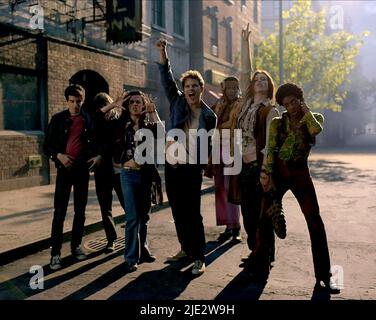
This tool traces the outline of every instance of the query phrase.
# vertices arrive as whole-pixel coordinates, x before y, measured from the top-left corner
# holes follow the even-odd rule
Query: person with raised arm
[[[265,193],[269,188],[269,178],[265,173],[267,148],[269,139],[269,130],[270,124],[273,118],[279,115],[278,111],[274,105],[274,84],[272,79],[268,72],[264,70],[257,70],[253,73],[252,66],[252,62],[249,45],[249,37],[251,33],[248,24],[247,29],[242,30],[242,66],[241,81],[243,93],[243,99],[240,111],[237,118],[237,128],[242,130],[242,170],[240,174],[240,179],[241,209],[243,220],[244,228],[247,234],[247,244],[251,252],[247,258],[243,259],[244,265],[251,275],[260,279],[265,279],[269,276],[270,265],[274,260],[274,230],[270,220],[262,217],[262,212]],[[263,247],[258,239],[260,232],[270,237],[269,247]]]
[[[170,129],[180,130],[185,136],[187,140],[185,145],[186,157],[171,160],[167,159],[165,170],[166,191],[174,220],[178,239],[181,249],[177,254],[168,258],[168,261],[175,261],[188,256],[195,261],[192,270],[192,275],[201,275],[205,270],[205,254],[206,244],[204,227],[201,212],[201,190],[203,169],[208,163],[200,163],[201,156],[209,157],[210,151],[210,131],[216,129],[217,118],[215,114],[202,100],[202,95],[204,88],[204,81],[202,76],[197,70],[189,70],[181,75],[181,79],[183,91],[179,90],[172,73],[171,65],[167,53],[167,41],[159,40],[156,44],[160,56],[159,67],[161,81],[170,104]],[[209,141],[205,141],[208,150],[202,150],[200,141],[201,137],[197,137],[199,130],[206,132]],[[169,145],[167,145],[166,154],[169,155]],[[187,160],[195,158],[196,154],[197,162]]]
[[[146,262],[149,263],[153,262],[157,259],[150,251],[147,235],[148,223],[150,219],[149,215],[151,207],[151,191],[153,179],[157,171],[154,160],[154,154],[146,155],[146,159],[153,159],[150,163],[147,161],[143,163],[139,157],[141,155],[137,148],[143,143],[153,145],[155,137],[157,134],[158,125],[162,125],[155,105],[153,101],[141,91],[130,91],[123,103],[122,109],[122,123],[116,135],[117,138],[115,143],[113,161],[114,167],[120,169],[120,177],[122,190],[125,203],[125,239],[124,264],[127,272],[132,272],[137,270],[139,264]],[[152,139],[148,141],[148,136],[143,142],[138,136],[141,130],[148,130],[151,134]]]
[[[317,197],[308,166],[308,159],[311,148],[315,143],[316,136],[323,130],[324,117],[319,113],[312,113],[304,99],[303,90],[297,85],[293,83],[286,83],[279,87],[276,94],[276,102],[287,110],[281,116],[273,119],[270,126],[270,136],[266,161],[265,174],[272,178],[275,191],[274,192],[276,199],[280,204],[285,193],[290,189],[297,200],[304,215],[310,236],[316,282],[315,289],[325,289],[332,293],[339,293],[340,291],[337,285],[331,277],[330,259],[325,228],[320,213]],[[261,242],[267,242],[268,238],[261,235]]]

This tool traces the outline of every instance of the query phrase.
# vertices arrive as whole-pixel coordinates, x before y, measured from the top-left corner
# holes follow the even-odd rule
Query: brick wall
[[[43,139],[43,133],[38,131],[32,132],[19,132],[6,130],[6,131],[1,130],[3,122],[3,105],[2,100],[4,92],[0,92],[0,154],[0,191],[32,186],[48,183],[48,178],[47,161],[43,158],[43,167],[38,169],[30,169],[27,162],[29,155],[37,155],[42,153],[41,147],[41,143]],[[24,39],[19,35],[1,37],[2,47],[0,51],[0,63],[4,66],[27,69],[34,73],[36,69],[36,44],[33,39]],[[16,40],[11,43],[10,40]]]
[[[114,96],[125,85],[146,89],[145,91],[157,98],[158,108],[162,119],[168,118],[168,102],[160,85],[159,72],[155,63],[159,58],[158,53],[154,46],[156,39],[163,37],[170,42],[169,54],[177,77],[183,72],[189,68],[189,23],[190,19],[188,2],[185,2],[184,18],[185,24],[185,36],[174,37],[173,32],[173,10],[172,1],[166,1],[166,30],[161,30],[152,25],[152,7],[149,1],[143,1],[143,30],[144,38],[142,42],[126,46],[120,45],[115,46],[105,41],[105,26],[104,22],[85,24],[85,38],[75,37],[72,30],[67,27],[66,22],[74,18],[79,19],[83,17],[91,20],[93,2],[89,0],[75,1],[41,0],[37,2],[44,10],[44,36],[49,36],[48,46],[47,91],[46,105],[42,113],[42,117],[46,114],[46,122],[55,113],[65,109],[64,89],[68,84],[70,78],[78,72],[84,70],[92,70],[101,75],[109,83],[110,95]],[[0,125],[0,151],[1,157],[12,153],[17,162],[12,158],[11,162],[0,169],[0,190],[15,189],[23,186],[38,185],[47,182],[42,174],[49,172],[50,183],[54,183],[55,171],[54,165],[44,159],[43,170],[27,170],[24,161],[31,154],[42,154],[41,146],[44,138],[42,132],[22,133],[11,131],[2,131]],[[37,47],[33,39],[21,40],[23,36],[19,36],[17,29],[13,35],[6,38],[5,33],[0,38],[0,45],[12,39],[21,39],[15,43],[1,46],[0,55],[0,67],[8,66],[24,68],[20,71],[30,70],[35,72],[37,67],[44,68],[42,63],[36,65]],[[30,12],[31,1],[23,1],[14,6],[14,12],[10,11],[10,2],[0,3],[0,23],[16,26],[28,30],[32,16]],[[39,135],[38,139],[34,141],[34,149],[29,149],[24,146],[30,142],[29,138],[35,139],[35,134]],[[0,86],[0,122],[3,116],[1,100],[2,95]],[[23,167],[23,176],[12,174]],[[105,8],[106,1],[100,0],[98,3]],[[77,11],[75,16],[72,9],[76,5]],[[18,141],[17,145],[8,141]],[[78,42],[92,46],[79,45]],[[97,9],[97,15],[101,12]],[[42,45],[41,51],[45,50]]]
[[[28,159],[29,155],[35,155],[42,154],[41,146],[43,139],[43,132],[24,133],[11,131],[0,131],[0,191],[16,189],[49,183],[48,182],[47,160],[43,157],[43,164],[42,168],[36,168],[32,169],[28,167]]]
[[[111,96],[115,96],[118,91],[123,89],[123,84],[139,87],[145,87],[146,78],[145,71],[145,65],[143,62],[119,57],[88,48],[86,49],[64,43],[50,41],[48,44],[48,120],[52,115],[65,109],[65,104],[64,91],[69,82],[69,80],[73,75],[82,70],[91,70],[98,73],[108,82]],[[50,171],[51,183],[55,181],[56,170],[52,162],[50,165]]]
[[[98,73],[108,82],[110,90],[110,95],[116,95],[117,91],[122,89],[124,84],[140,87],[144,87],[146,79],[145,70],[145,65],[143,62],[121,58],[89,49],[84,49],[74,46],[70,46],[65,43],[48,42],[48,107],[49,120],[54,113],[65,109],[65,104],[64,91],[69,82],[69,80],[73,75],[82,70],[91,70]]]
[[[123,88],[123,84],[139,87],[145,87],[146,79],[145,62],[133,59],[128,59],[96,50],[59,41],[50,40],[48,44],[48,107],[47,114],[49,120],[53,114],[65,109],[64,91],[71,77],[79,71],[87,69],[97,72],[109,83],[110,95],[114,95]],[[56,172],[54,166],[44,157],[42,148],[44,133],[39,131],[32,132],[0,131],[0,191],[40,185],[54,182]],[[22,43],[18,46],[13,46],[11,50],[2,51],[0,57],[1,63],[29,69],[35,68],[35,45],[26,45]],[[27,164],[28,155],[43,155],[43,167],[39,169],[30,169]],[[50,170],[50,178],[48,173]]]
[[[13,37],[7,36],[1,38],[0,42],[1,46],[0,55],[0,64],[11,66],[15,66],[23,68],[35,70],[36,66],[35,56],[36,54],[36,45],[33,39],[26,39],[22,40],[22,35],[13,35]],[[11,42],[13,43],[8,43],[10,40],[19,40],[19,41]],[[3,44],[7,42],[8,44]]]

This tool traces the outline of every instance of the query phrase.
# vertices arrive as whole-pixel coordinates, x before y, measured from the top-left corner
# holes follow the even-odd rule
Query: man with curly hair
[[[289,189],[294,194],[305,217],[310,235],[316,283],[316,288],[324,288],[333,293],[340,293],[337,285],[331,278],[329,252],[324,224],[321,217],[315,189],[310,174],[308,164],[308,158],[311,148],[315,143],[315,137],[321,132],[324,119],[321,114],[311,112],[304,100],[303,91],[300,87],[292,83],[286,83],[279,87],[276,94],[276,102],[287,110],[281,116],[273,119],[270,126],[270,136],[267,155],[267,162],[265,174],[272,176],[275,188],[275,196],[278,201],[282,201],[283,196]]]

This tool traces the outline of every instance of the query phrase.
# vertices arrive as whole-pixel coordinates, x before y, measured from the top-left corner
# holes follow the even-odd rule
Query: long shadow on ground
[[[112,300],[169,300],[177,298],[186,288],[190,282],[198,276],[191,275],[191,267],[183,271],[180,270],[191,263],[187,261],[175,262],[160,270],[156,270],[148,272],[142,274],[136,279],[117,292],[108,299]],[[232,242],[228,242],[224,244],[215,241],[207,243],[207,252],[211,252],[206,257],[206,266],[208,266],[216,259],[237,243]]]
[[[214,301],[221,301],[225,300],[230,301],[256,300],[260,300],[259,299],[266,285],[267,281],[258,281],[251,277],[247,271],[243,270],[215,297]]]
[[[348,166],[349,163],[338,161],[318,160],[309,161],[310,172],[312,177],[317,180],[328,182],[358,181],[361,179],[372,179],[376,181],[375,172],[371,170],[362,170],[354,168]]]
[[[76,269],[52,278],[43,282],[44,287],[41,289],[35,290],[30,287],[30,280],[33,274],[29,273],[25,273],[19,276],[1,283],[0,284],[0,300],[23,300],[50,289],[64,282],[74,278],[116,257],[123,254],[123,250],[111,254],[103,257],[103,258],[88,263]],[[64,268],[66,268],[77,262],[71,255],[62,260]],[[44,278],[53,273],[54,272],[50,270],[49,265],[43,265]],[[88,255],[88,259],[96,257],[102,254],[102,250]]]

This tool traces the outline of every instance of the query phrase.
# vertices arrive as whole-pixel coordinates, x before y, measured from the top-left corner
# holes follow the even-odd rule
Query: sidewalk
[[[48,185],[9,191],[0,192],[0,266],[7,263],[50,247],[50,236],[53,214],[54,184]],[[85,235],[102,229],[100,210],[95,191],[95,182],[91,176],[89,187],[88,203],[86,211]],[[73,192],[72,192],[68,208],[64,226],[64,242],[70,237],[73,220]],[[120,224],[124,222],[124,212],[119,202],[115,192],[113,192],[113,215],[116,223]],[[164,197],[164,201],[163,205],[153,207],[152,210],[159,210],[168,206],[167,198],[164,185],[164,172],[160,169],[160,173],[163,183]],[[205,178],[202,187],[203,191],[209,192],[213,185],[213,181],[209,179]]]

